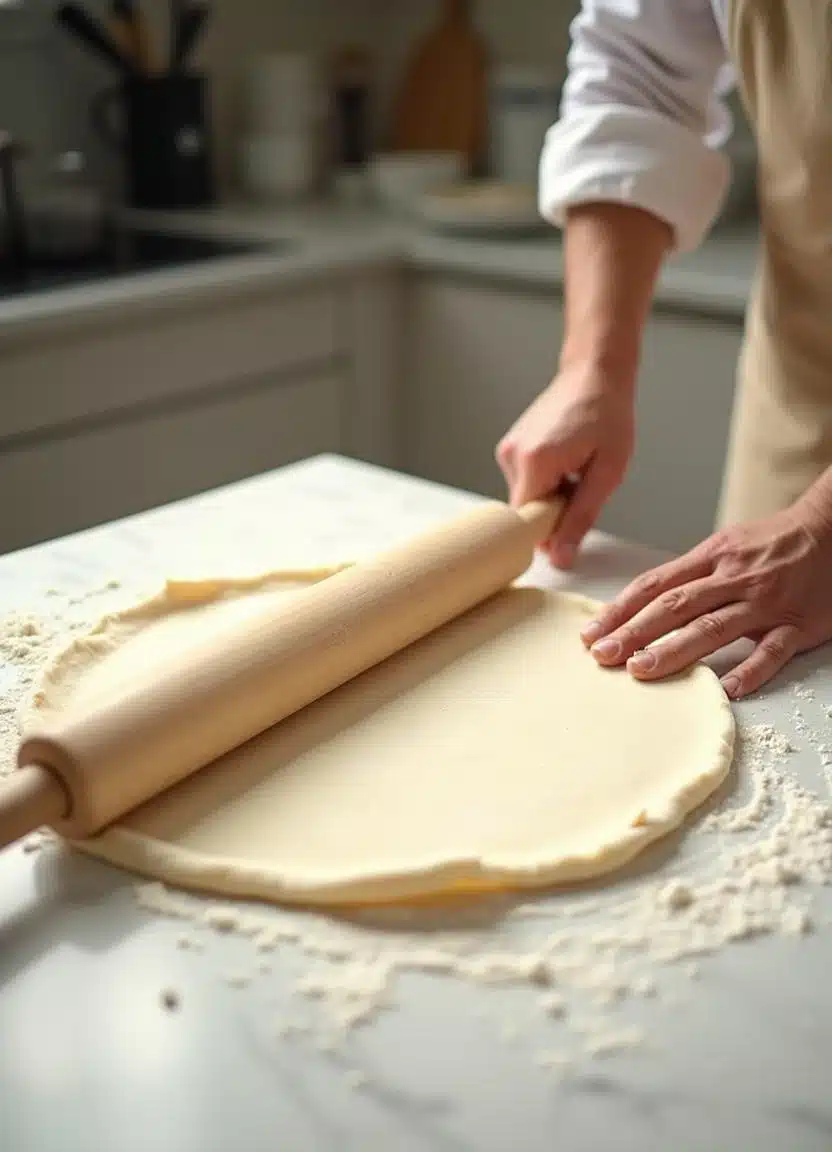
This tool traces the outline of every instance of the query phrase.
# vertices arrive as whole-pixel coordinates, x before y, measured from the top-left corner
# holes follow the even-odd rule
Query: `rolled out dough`
[[[140,873],[194,889],[287,902],[331,904],[401,900],[457,891],[543,886],[589,878],[614,869],[675,827],[721,783],[730,768],[734,739],[733,713],[715,675],[703,665],[664,683],[639,684],[625,672],[601,669],[582,647],[578,631],[598,606],[573,596],[514,586],[151,801],[78,848]],[[172,584],[150,601],[104,619],[89,636],[72,642],[47,669],[30,707],[44,719],[104,698],[145,668],[162,665],[184,642],[206,638],[232,616],[257,611],[267,598],[290,595],[302,583],[327,576],[321,573],[278,574],[253,581]]]

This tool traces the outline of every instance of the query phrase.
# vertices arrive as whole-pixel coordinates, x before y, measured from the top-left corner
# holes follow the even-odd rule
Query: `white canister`
[[[515,185],[537,186],[540,157],[546,134],[559,115],[560,84],[549,71],[529,66],[512,65],[499,68],[492,77],[490,99],[490,152],[492,173],[498,180]]]
[[[240,174],[244,191],[255,198],[265,200],[293,200],[308,197],[316,190],[318,167],[313,136],[308,132],[278,135],[255,133],[243,137],[240,143]]]
[[[262,55],[250,62],[246,77],[246,117],[248,129],[257,134],[291,136],[316,130],[325,114],[325,89],[321,65],[315,56],[301,53],[291,54]]]

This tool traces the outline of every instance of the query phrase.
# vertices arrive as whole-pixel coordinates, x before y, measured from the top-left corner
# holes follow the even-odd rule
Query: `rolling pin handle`
[[[554,532],[566,506],[566,498],[561,496],[556,496],[549,499],[533,501],[517,508],[517,513],[535,531],[535,542],[542,545]]]
[[[69,798],[63,786],[53,773],[37,764],[25,766],[14,772],[0,787],[0,850],[16,842],[29,833],[46,824],[52,824],[66,816],[70,808]]]

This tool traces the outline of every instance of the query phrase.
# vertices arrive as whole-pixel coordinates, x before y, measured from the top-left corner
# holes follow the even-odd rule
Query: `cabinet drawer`
[[[4,439],[139,405],[195,394],[230,381],[327,362],[340,353],[335,292],[313,289],[233,299],[197,307],[180,306],[91,333],[91,329],[31,348],[8,351],[0,357],[0,447]]]
[[[9,551],[138,512],[323,452],[339,451],[341,436],[341,384],[336,374],[322,373],[289,382],[260,381],[239,393],[179,410],[92,431],[76,437],[57,439],[0,455],[0,489],[7,494],[0,507],[0,550]]]

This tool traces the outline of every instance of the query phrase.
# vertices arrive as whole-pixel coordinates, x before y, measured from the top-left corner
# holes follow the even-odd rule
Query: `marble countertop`
[[[175,301],[197,302],[203,298],[336,277],[373,267],[402,267],[474,276],[539,291],[559,288],[563,280],[563,257],[560,235],[553,230],[520,239],[470,238],[435,233],[372,207],[354,207],[325,203],[307,207],[280,209],[242,203],[182,214],[142,214],[136,218],[181,231],[231,237],[288,242],[285,250],[223,259],[203,266],[172,269],[0,301],[0,337],[15,339],[37,331],[89,321],[98,322],[107,317]],[[757,223],[752,222],[716,229],[698,251],[666,263],[658,289],[657,301],[665,305],[739,319],[743,315],[756,260]]]
[[[293,1009],[292,989],[304,962],[301,950],[286,942],[271,958],[273,969],[239,988],[225,977],[252,964],[252,941],[234,934],[208,933],[203,950],[181,949],[182,924],[138,906],[131,877],[56,846],[29,853],[14,847],[0,857],[0,1148],[23,1152],[229,1152],[273,1152],[277,1148],[345,1152],[382,1148],[387,1152],[548,1152],[555,1147],[574,1152],[827,1152],[832,1145],[832,996],[832,891],[813,893],[812,933],[798,940],[771,935],[741,940],[692,965],[666,965],[656,972],[656,994],[618,1005],[618,1017],[644,1031],[645,1045],[609,1058],[580,1058],[563,1077],[539,1066],[534,1056],[568,1028],[533,1012],[530,989],[475,986],[424,973],[401,978],[396,1004],[333,1052],[302,1028],[278,1034],[278,1021]],[[117,597],[152,586],[172,572],[290,563],[295,565],[369,554],[461,512],[475,497],[339,458],[323,457],[172,506],[0,559],[0,611],[90,619]],[[503,941],[514,931],[541,938],[564,926],[596,943],[617,924],[624,901],[670,877],[712,866],[722,834],[700,830],[694,820],[688,832],[627,875],[594,891],[553,894],[505,913],[505,924],[476,928]],[[796,661],[769,694],[736,708],[742,732],[764,721],[796,741],[787,769],[806,785],[822,789],[816,732],[832,731],[832,673],[828,651]],[[528,577],[541,586],[564,585],[603,599],[660,557],[596,533],[573,575],[559,576],[537,563]],[[22,692],[22,669],[12,662],[0,668],[0,730],[10,742],[11,704]],[[174,985],[182,999],[177,1012],[163,1010],[161,992]],[[748,783],[740,768],[735,786],[740,801]],[[395,923],[377,931],[395,937]]]

